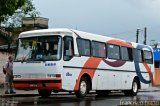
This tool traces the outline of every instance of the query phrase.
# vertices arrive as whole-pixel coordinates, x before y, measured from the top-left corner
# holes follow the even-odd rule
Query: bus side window
[[[142,55],[142,50],[137,49],[133,49],[133,57],[134,61],[139,62],[143,62]]]
[[[120,46],[111,44],[107,44],[107,55],[109,59],[113,59],[117,60],[120,59]]]
[[[71,60],[74,55],[74,51],[73,38],[69,36],[65,36],[67,37],[64,37],[63,41],[64,39],[64,60],[67,61]]]
[[[92,41],[92,55],[95,57],[106,58],[106,44],[101,42],[96,41]]]
[[[121,59],[125,61],[133,61],[132,48],[124,47],[122,45],[121,50]]]
[[[144,62],[149,64],[153,64],[153,57],[152,52],[144,50],[143,53]]]
[[[91,44],[90,40],[87,39],[77,38],[77,43],[78,49],[80,56],[91,56]]]

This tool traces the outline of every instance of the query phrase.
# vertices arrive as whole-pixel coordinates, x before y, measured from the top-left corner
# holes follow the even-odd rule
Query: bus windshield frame
[[[35,61],[57,61],[61,59],[62,55],[62,37],[58,35],[53,35],[55,36],[50,35],[46,35],[44,36],[40,36],[30,37],[20,38],[18,41],[17,53],[16,54],[15,62]]]

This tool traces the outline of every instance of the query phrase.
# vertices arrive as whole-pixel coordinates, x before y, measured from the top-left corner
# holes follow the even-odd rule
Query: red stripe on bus
[[[152,85],[154,85],[153,76],[153,75],[150,68],[149,67],[146,63],[143,63],[143,64],[145,67],[147,71],[148,72],[151,79]]]
[[[77,80],[75,85],[74,90],[78,90],[79,88],[79,86],[80,80],[83,74],[84,76],[85,72],[87,74],[92,78],[90,79],[93,79],[94,74],[96,70],[95,69],[97,68],[100,63],[102,59],[100,58],[98,58],[90,57],[86,62],[83,67],[88,68],[94,68],[92,70],[88,69],[82,69]]]
[[[133,48],[133,47],[130,43],[123,41],[112,39],[114,40],[110,40],[106,42],[110,44],[115,44],[116,45],[128,47]]]

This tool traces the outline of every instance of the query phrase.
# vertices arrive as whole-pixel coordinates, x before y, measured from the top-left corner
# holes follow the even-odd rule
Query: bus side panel
[[[93,80],[92,88],[94,89],[101,90],[109,90],[126,89],[131,89],[133,78],[136,76],[134,68],[133,62],[127,63],[120,67],[114,67],[109,65],[102,61],[99,65],[98,68],[95,73]],[[128,66],[130,67],[127,67]]]
[[[108,65],[103,62],[101,62],[101,63],[96,71],[94,76],[93,79],[92,86],[93,90],[124,90],[131,89],[132,87],[132,83],[135,77],[139,77],[140,84],[142,89],[149,87],[149,84],[146,84],[140,81],[142,80],[141,78],[137,73],[137,69],[136,71],[134,62],[128,62],[123,65],[124,66],[118,67],[112,67]],[[149,73],[148,72],[142,63],[139,63],[140,69],[140,74],[144,79],[149,81],[150,79]],[[153,68],[153,65],[149,65],[149,67]]]
[[[118,72],[110,71],[106,72],[105,70],[97,70],[93,79],[92,86],[93,90],[111,90],[126,89],[131,89],[132,81],[136,74],[133,73],[131,76],[129,73],[122,72]]]
[[[100,90],[113,89],[114,88],[114,84],[113,80],[114,76],[113,77],[113,72],[104,70],[96,70],[95,74],[92,81],[92,89],[95,90]]]

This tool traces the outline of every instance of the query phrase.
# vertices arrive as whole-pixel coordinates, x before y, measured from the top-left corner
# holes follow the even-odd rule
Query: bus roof
[[[36,30],[28,31],[20,33],[19,38],[24,38],[38,36],[53,35],[59,35],[61,34],[66,35],[70,35],[80,37],[86,39],[99,41],[104,42],[110,40],[116,40],[124,42],[128,42],[130,41],[127,41],[119,39],[106,36],[102,35],[95,34],[81,31],[76,30],[72,29],[64,28],[56,28],[54,29],[44,29]],[[132,45],[138,45],[136,44],[144,46],[146,46],[151,48],[153,48],[147,45],[137,43],[133,42],[130,42]]]
[[[27,31],[20,33],[19,38],[23,38],[37,36],[49,35],[53,35],[57,34],[55,35],[59,34],[58,35],[63,33],[64,34],[70,34],[74,33],[78,35],[79,33],[82,38],[90,39],[94,37],[92,36],[98,36],[98,38],[103,39],[107,39],[105,38],[109,39],[108,38],[112,39],[112,38],[107,36],[95,34],[81,31],[76,30],[72,29],[64,28],[56,28],[54,29],[43,29],[37,30]]]
[[[37,36],[50,35],[56,35],[54,34],[58,35],[62,33],[66,33],[66,34],[70,33],[71,34],[72,33],[71,30],[70,30],[66,28],[59,28],[55,29],[43,29],[37,30],[27,31],[20,33],[19,37],[17,38],[23,38]]]

